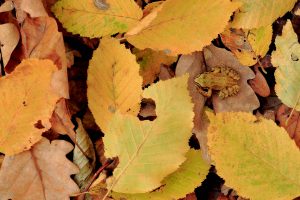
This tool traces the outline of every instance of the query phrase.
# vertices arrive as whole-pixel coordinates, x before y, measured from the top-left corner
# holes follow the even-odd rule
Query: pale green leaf
[[[109,130],[104,137],[105,151],[106,157],[119,157],[119,163],[117,167],[114,171],[113,176],[108,183],[108,189],[116,192],[125,193],[141,193],[150,191],[160,186],[163,179],[168,175],[175,171],[186,160],[185,155],[189,148],[188,142],[193,126],[193,105],[187,89],[187,84],[188,76],[185,76],[164,81],[151,86],[144,91],[143,97],[153,99],[156,103],[156,108],[157,118],[153,121],[139,121],[138,118],[128,115],[121,115],[117,113],[112,120]]]
[[[299,62],[300,56],[300,47],[297,36],[293,29],[292,25],[289,20],[284,27],[282,32],[282,36],[278,36],[275,41],[276,49],[272,54],[272,62],[275,67],[278,67],[275,72],[275,76],[276,82],[275,89],[276,93],[281,101],[286,105],[294,109],[294,106],[297,111],[300,111],[300,104],[299,100],[300,94],[300,60]]]
[[[117,33],[121,33],[125,32],[137,24],[139,20],[142,16],[142,11],[134,1],[135,0],[111,0],[107,1],[95,0],[59,0],[52,8],[52,10],[56,16],[67,30],[75,34],[79,34],[86,37],[98,37],[110,35]],[[101,5],[101,3],[107,7],[101,9],[101,6],[96,7],[94,1]]]
[[[298,148],[288,134],[283,128],[278,127],[274,121],[261,118],[256,118],[253,114],[238,112],[224,113],[214,114],[207,112],[210,121],[210,125],[208,129],[208,144],[212,159],[215,163],[219,175],[226,180],[226,185],[236,189],[239,195],[255,200],[290,200],[300,195],[300,153]]]

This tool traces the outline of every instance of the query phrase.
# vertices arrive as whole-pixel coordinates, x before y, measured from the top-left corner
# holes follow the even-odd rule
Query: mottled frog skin
[[[199,92],[203,95],[209,98],[212,94],[212,90],[218,91],[218,93],[219,97],[223,99],[227,97],[236,95],[238,93],[239,89],[238,81],[240,78],[240,74],[233,69],[229,67],[224,67],[220,66],[222,67],[215,67],[209,72],[205,72],[196,77],[194,81],[197,86]]]

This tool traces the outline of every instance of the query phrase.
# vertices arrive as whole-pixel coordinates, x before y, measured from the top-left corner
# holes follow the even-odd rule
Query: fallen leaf
[[[41,141],[34,145],[32,149],[13,156],[5,156],[0,172],[0,193],[1,199],[28,200],[68,200],[70,195],[79,191],[78,187],[69,176],[78,172],[78,168],[64,156],[74,148],[70,143],[62,140],[55,140],[50,143],[45,137]]]
[[[6,12],[10,11],[14,9],[14,5],[12,1],[8,0],[4,2],[0,7],[0,14],[2,12]]]
[[[230,112],[226,113],[219,113],[215,116],[215,114],[207,113],[210,121],[210,125],[208,131],[208,144],[211,155],[217,169],[219,175],[226,180],[226,185],[235,188],[239,195],[256,200],[264,200],[269,199],[276,200],[291,199],[299,196],[300,178],[300,157],[299,149],[289,137],[284,129],[278,127],[274,121],[256,117],[249,113],[235,112]]]
[[[179,165],[185,161],[185,155],[189,148],[188,141],[191,135],[193,114],[192,110],[193,106],[190,100],[187,88],[187,76],[178,77],[152,85],[144,91],[143,98],[150,98],[155,101],[157,117],[154,121],[139,121],[137,118],[130,115],[122,115],[117,112],[112,119],[108,131],[104,137],[105,151],[105,156],[109,158],[118,156],[119,163],[112,176],[107,182],[108,186],[108,192],[111,190],[122,193],[141,193],[150,191],[161,185],[161,181],[168,175],[178,169]]]
[[[18,29],[14,24],[10,23],[5,23],[7,24],[1,24],[0,27],[0,39],[1,47],[0,45],[1,51],[1,53],[3,61],[4,67],[6,66],[10,58],[13,51],[19,42],[20,36]]]
[[[134,35],[127,36],[127,41],[139,49],[152,48],[150,49],[165,51],[172,55],[193,53],[193,51],[200,50],[211,42],[211,40],[218,36],[216,35],[223,31],[233,11],[239,7],[240,3],[233,3],[228,0],[217,0],[212,4],[210,0],[204,0],[200,1],[188,0],[184,1],[180,0],[167,0],[162,5],[162,9],[158,13],[155,19],[152,20],[149,25]],[[151,13],[144,18],[151,17]],[[209,19],[209,24],[207,20],[207,19]]]
[[[292,109],[283,104],[278,108],[276,115],[276,120],[278,120],[280,124],[280,126],[284,128],[288,133],[290,137],[294,140],[298,147],[300,147],[300,112],[294,110],[293,112]]]
[[[270,95],[270,89],[267,82],[265,78],[259,70],[257,65],[254,69],[255,69],[255,78],[250,80],[249,79],[249,83],[251,87],[254,91],[254,92],[263,97],[266,97]]]
[[[135,49],[134,48],[133,53],[134,54],[135,54],[137,58],[137,60],[140,66],[140,74],[143,78],[143,86],[153,83],[154,81],[157,77],[160,72],[161,65],[165,65],[169,66],[177,60],[177,56],[170,56],[166,55],[163,51],[154,51],[150,49],[141,50]]]
[[[152,199],[159,200],[164,200],[184,198],[188,193],[193,192],[196,187],[200,185],[202,181],[206,178],[210,166],[202,160],[201,156],[201,152],[192,149],[186,154],[187,160],[180,166],[178,170],[166,177],[162,182],[162,186],[156,190],[148,193],[136,194],[129,194],[113,193],[113,197],[116,199],[120,199],[125,198],[128,200],[148,200]]]
[[[241,2],[242,4],[238,12],[235,13],[233,22],[232,23],[232,27],[237,28],[247,28],[245,29],[258,28],[264,26],[270,25],[278,18],[282,16],[293,8],[297,0],[279,0],[275,1],[271,0],[263,0],[265,1],[257,0],[235,0],[232,2]]]
[[[135,115],[137,115],[139,111],[139,105],[141,100],[142,88],[142,79],[139,75],[139,66],[136,61],[135,56],[123,45],[119,44],[118,40],[111,38],[103,38],[100,45],[97,50],[94,50],[93,57],[90,61],[88,72],[88,78],[87,83],[88,87],[87,94],[89,107],[97,123],[103,132],[107,133],[107,127],[113,116],[116,111],[119,111],[124,114],[131,112]]]
[[[110,1],[107,5],[108,7],[103,9],[96,7],[97,3],[105,5],[103,1],[95,0],[78,1],[74,0],[59,0],[52,8],[52,10],[56,16],[67,30],[75,34],[79,34],[86,37],[100,37],[105,36],[112,35],[116,33],[122,33],[127,31],[136,25],[142,16],[142,11],[136,3],[132,0],[120,0]]]
[[[251,87],[248,85],[247,81],[254,78],[255,76],[251,69],[240,64],[236,58],[234,57],[232,53],[224,49],[218,48],[212,45],[211,46],[204,48],[204,55],[206,63],[210,68],[217,66],[225,66],[230,67],[240,73],[241,78],[239,81],[240,90],[236,96],[233,96],[222,99],[216,94],[213,95],[213,104],[215,112],[221,112],[238,111],[251,112],[259,107],[259,101]]]
[[[29,14],[31,18],[42,17],[48,16],[48,15],[45,9],[41,0],[13,0],[15,7],[16,11],[16,15],[19,23],[23,22],[25,18],[27,18],[26,12],[27,13]]]
[[[276,51],[272,51],[272,62],[275,67],[277,67],[275,74],[276,83],[275,88],[276,93],[280,100],[286,105],[292,108],[294,108],[298,111],[300,111],[300,83],[299,85],[300,79],[300,74],[298,73],[300,70],[299,57],[300,59],[300,47],[297,36],[294,31],[291,22],[287,21],[286,25],[284,27],[282,32],[282,36],[278,36],[275,41]]]
[[[56,102],[60,97],[53,89],[51,85],[53,74],[57,68],[50,60],[27,59],[22,61],[12,73],[0,79],[0,93],[2,98],[0,102],[1,111],[0,130],[0,151],[8,155],[16,154],[29,149],[30,147],[41,139],[41,134],[51,127],[49,120],[55,107]]]
[[[149,99],[143,99],[141,105],[141,109],[139,113],[139,117],[140,116],[144,118],[152,117],[156,117],[157,116],[155,110],[155,102],[153,100]]]
[[[159,76],[159,80],[166,80],[170,79],[176,75],[174,73],[169,67],[165,66],[161,66],[160,68],[160,72],[158,78]]]

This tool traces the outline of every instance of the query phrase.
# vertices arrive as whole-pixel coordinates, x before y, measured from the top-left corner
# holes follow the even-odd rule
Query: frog
[[[212,91],[218,91],[218,96],[222,99],[232,96],[237,95],[237,92],[238,94],[240,88],[238,82],[240,79],[240,74],[236,71],[230,67],[222,66],[217,66],[213,68],[212,69],[212,70],[198,75],[194,80],[195,83],[197,87],[197,89],[202,95],[206,97],[210,97],[212,95]]]

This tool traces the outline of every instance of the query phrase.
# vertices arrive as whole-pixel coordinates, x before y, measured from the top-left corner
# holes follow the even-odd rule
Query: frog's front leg
[[[206,97],[210,97],[212,94],[212,89],[208,89],[207,91],[203,90],[202,87],[197,86],[197,89],[199,93]]]

